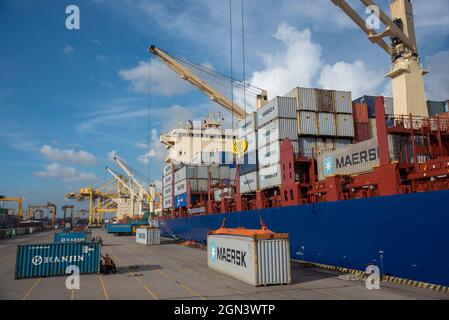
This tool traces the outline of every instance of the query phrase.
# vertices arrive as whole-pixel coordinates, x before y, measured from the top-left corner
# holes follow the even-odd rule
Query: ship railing
[[[445,113],[434,117],[412,116],[402,115],[386,116],[386,123],[388,128],[397,127],[402,128],[410,130],[414,129],[415,130],[438,131],[445,132],[449,132],[449,113]]]

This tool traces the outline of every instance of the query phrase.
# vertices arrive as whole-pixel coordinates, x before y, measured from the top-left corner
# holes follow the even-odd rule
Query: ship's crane
[[[23,220],[23,202],[24,202],[23,198],[20,197],[14,198],[0,197],[0,201],[15,202],[17,203],[17,213],[19,220]]]
[[[225,95],[213,86],[205,82],[200,75],[204,77],[212,78],[219,81],[228,83],[231,81],[237,86],[243,87],[245,91],[251,92],[256,95],[256,108],[259,108],[267,103],[267,91],[253,86],[247,83],[243,84],[213,70],[204,66],[196,64],[179,57],[174,56],[163,50],[153,45],[149,47],[149,52],[153,54],[157,57],[183,79],[189,82],[209,97],[210,99],[226,109],[239,119],[244,119],[247,115],[247,111]]]
[[[385,27],[384,31],[378,32],[371,26],[344,0],[330,0],[336,5],[358,26],[366,33],[370,41],[378,45],[391,57],[392,63],[392,70],[384,76],[391,78],[394,102],[394,113],[398,115],[407,115],[412,114],[418,116],[428,116],[428,110],[426,104],[426,100],[423,77],[428,71],[423,69],[420,65],[420,60],[417,46],[414,23],[412,0],[394,0],[390,1],[391,18],[378,6],[371,0],[359,0],[371,13],[375,14]],[[390,38],[391,45],[386,42],[384,38]]]

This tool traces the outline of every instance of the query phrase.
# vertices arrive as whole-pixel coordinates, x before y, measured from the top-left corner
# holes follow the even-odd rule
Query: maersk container
[[[352,114],[353,110],[352,109],[352,96],[351,92],[343,91],[335,91],[335,111],[336,113],[347,114]]]
[[[246,152],[255,152],[257,149],[257,140],[258,142],[257,135],[258,137],[257,131],[255,131],[248,133],[238,139],[245,139],[247,143],[247,148]],[[238,159],[237,160],[238,162]]]
[[[298,87],[289,92],[286,96],[288,97],[295,98],[297,103],[297,110],[300,111],[302,110],[317,111],[315,89],[311,88],[302,88]]]
[[[319,135],[324,136],[335,136],[336,134],[335,114],[331,113],[319,113],[318,116],[318,125]]]
[[[196,187],[194,191],[203,192],[207,192],[208,190],[208,180],[206,179],[198,179],[196,182]]]
[[[166,187],[164,187],[163,194],[165,196],[171,196],[172,194],[172,186],[170,185]]]
[[[354,120],[352,115],[350,114],[336,114],[336,129],[337,136],[342,137],[354,137],[355,134],[354,129]]]
[[[259,180],[259,188],[262,190],[271,188],[279,186],[282,184],[281,169],[280,163],[272,166],[265,168],[260,169],[258,174]]]
[[[237,158],[237,164],[240,164],[241,168],[244,165],[257,165],[257,151],[254,151],[252,152],[249,151],[245,153],[244,154],[241,158]]]
[[[257,171],[256,171],[240,175],[240,192],[241,194],[254,193],[258,190],[258,175]]]
[[[259,168],[262,168],[274,165],[280,163],[281,159],[281,145],[282,141],[278,140],[270,144],[259,149],[258,156],[258,160]],[[298,141],[291,141],[293,148],[295,154],[298,154],[299,150]]]
[[[171,163],[164,166],[163,172],[165,176],[172,173],[177,170],[182,166],[178,164],[175,164],[177,165]]]
[[[243,229],[241,234],[216,234],[210,233],[207,238],[208,254],[208,267],[218,272],[225,274],[254,286],[259,286],[291,284],[290,246],[287,234],[275,234],[271,233],[264,235],[257,234],[251,235],[250,230]]]
[[[174,197],[174,209],[183,208],[187,206],[187,194],[185,193]]]
[[[282,97],[276,97],[261,108],[257,111],[258,117],[257,121],[258,127],[261,127],[267,123],[275,119],[279,118],[283,118],[296,119],[296,101],[294,98]]]
[[[257,130],[257,112],[253,112],[244,119],[240,120],[238,123],[238,138],[241,138],[247,134],[253,132]]]
[[[187,192],[187,180],[183,180],[175,184],[174,193],[175,197],[181,194],[183,194]],[[192,190],[196,189],[193,187],[195,187],[192,182],[194,180],[189,180],[191,189]]]
[[[197,169],[197,178],[200,179],[208,179],[209,166],[198,166]]]
[[[279,118],[281,119],[276,119],[266,124],[258,129],[258,139],[257,137],[258,145],[258,150],[259,148],[279,140],[282,140],[288,138],[292,141],[298,141],[298,136],[297,119],[289,119]]]
[[[332,152],[322,154],[317,158],[318,172],[319,181],[326,179],[324,178],[337,175],[353,175],[372,171],[374,167],[379,165],[378,146],[376,137],[356,144],[353,144],[348,147],[336,150]]]
[[[98,273],[100,266],[100,247],[99,243],[91,242],[81,242],[79,243],[63,243],[41,244],[33,244],[19,245],[17,249],[15,278],[18,279],[68,275],[73,272],[67,267],[71,266],[75,266],[79,268],[80,274],[85,274]]]
[[[54,241],[55,243],[60,242],[60,243],[79,242],[84,242],[88,240],[88,234],[85,232],[67,232],[69,233],[62,232],[58,232],[54,234]]]
[[[302,111],[298,113],[297,122],[298,120],[298,133],[300,136],[303,135],[311,135],[315,136],[318,135],[317,117],[317,113],[313,112]]]
[[[339,138],[341,139],[335,139],[335,147],[336,151],[338,149],[345,148],[351,145],[352,144],[352,140],[350,139],[343,139]]]
[[[160,228],[156,227],[152,227],[148,226],[149,227],[141,227],[136,229],[136,243],[147,245],[159,245],[160,243]]]
[[[299,137],[298,143],[299,147],[299,152],[302,156],[307,157],[312,157],[317,154],[316,153],[316,138],[314,137]]]

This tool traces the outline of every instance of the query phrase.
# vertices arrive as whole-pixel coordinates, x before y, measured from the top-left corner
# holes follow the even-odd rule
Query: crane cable
[[[230,41],[230,74],[231,80],[230,78],[231,88],[231,93],[232,113],[231,118],[233,134],[233,143],[237,143],[236,142],[234,138],[234,90],[233,69],[233,30],[232,25],[233,27],[232,14],[232,0],[229,0],[229,15]]]

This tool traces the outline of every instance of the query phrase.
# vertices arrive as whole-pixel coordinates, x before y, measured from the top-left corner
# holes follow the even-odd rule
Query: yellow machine
[[[420,64],[415,32],[412,0],[394,0],[390,1],[391,18],[371,0],[360,0],[365,7],[380,21],[385,27],[383,31],[378,31],[364,19],[344,0],[330,0],[336,5],[342,9],[367,35],[370,41],[378,45],[391,57],[392,63],[392,70],[384,76],[391,78],[394,102],[394,113],[400,115],[406,115],[411,114],[421,116],[428,116],[428,110],[426,104],[426,100],[423,77],[429,71],[423,69]],[[386,42],[383,38],[390,38],[391,45]]]
[[[0,201],[15,202],[17,203],[17,212],[19,220],[23,220],[23,200],[24,202],[23,198],[19,197],[15,198],[11,198],[3,197],[5,198],[0,198]]]

